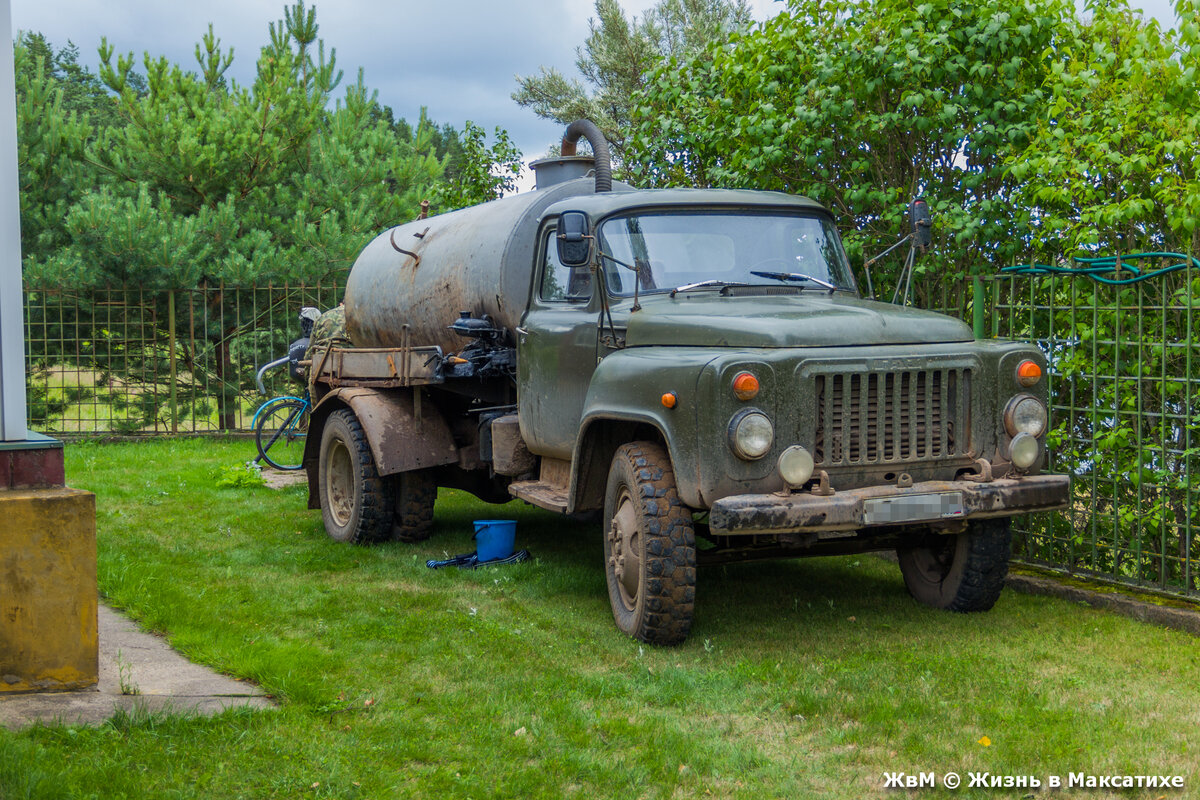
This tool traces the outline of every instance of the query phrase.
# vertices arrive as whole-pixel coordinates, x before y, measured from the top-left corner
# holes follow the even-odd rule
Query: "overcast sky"
[[[536,158],[561,136],[561,125],[539,119],[510,100],[517,74],[534,74],[541,65],[554,66],[573,77],[575,49],[586,38],[594,7],[592,0],[400,0],[322,0],[316,3],[321,38],[337,52],[338,65],[351,82],[360,66],[365,70],[365,81],[396,114],[415,121],[423,104],[434,121],[459,127],[469,118],[490,132],[498,125],[506,129],[528,159]],[[80,48],[82,60],[94,70],[102,35],[121,53],[132,51],[140,58],[144,50],[193,69],[195,45],[212,22],[224,48],[234,47],[235,58],[229,74],[242,84],[251,82],[259,49],[267,40],[269,23],[282,17],[284,0],[12,0],[13,30],[41,31],[57,47],[71,40]],[[1133,5],[1144,8],[1170,28],[1175,22],[1170,0],[1134,0]],[[785,7],[777,0],[752,0],[756,20],[762,20]],[[640,15],[655,0],[620,0],[626,11]]]

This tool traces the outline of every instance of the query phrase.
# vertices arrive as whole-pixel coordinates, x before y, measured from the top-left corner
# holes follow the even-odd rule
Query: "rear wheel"
[[[364,544],[386,539],[392,532],[394,501],[392,482],[378,474],[366,436],[359,422],[351,410],[342,409],[331,413],[322,432],[318,477],[321,508],[326,531],[336,541]]]
[[[960,612],[986,611],[991,609],[1000,596],[1008,570],[1011,548],[1011,530],[1009,518],[972,521],[964,533],[939,537],[937,543],[927,546],[897,550],[898,560],[908,590],[915,599],[931,607]]]
[[[427,472],[414,471],[396,475],[393,479],[395,486],[395,511],[392,538],[404,542],[416,542],[429,538],[432,529],[434,506],[437,493],[437,484]]]
[[[674,646],[687,638],[693,618],[696,575],[696,547],[691,512],[679,499],[669,456],[661,446],[650,442],[637,442],[618,447],[612,462],[607,485],[604,513],[605,535],[604,548],[608,589],[615,622],[621,631],[645,643]]]

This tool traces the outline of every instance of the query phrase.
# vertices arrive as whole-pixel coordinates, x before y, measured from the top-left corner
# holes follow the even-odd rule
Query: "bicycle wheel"
[[[256,444],[261,458],[274,468],[282,470],[297,470],[301,468],[309,421],[309,405],[306,401],[295,398],[283,398],[271,402],[260,410],[255,428]]]

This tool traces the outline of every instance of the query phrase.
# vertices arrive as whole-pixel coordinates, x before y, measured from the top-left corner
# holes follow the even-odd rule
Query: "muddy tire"
[[[617,628],[642,642],[659,645],[676,645],[687,639],[693,619],[696,577],[696,550],[691,510],[679,500],[669,456],[661,446],[648,442],[636,442],[618,447],[611,464],[607,485],[603,522],[605,531],[604,548],[609,596]]]
[[[938,545],[898,550],[898,560],[908,590],[915,599],[931,607],[959,612],[976,612],[990,610],[999,598],[1008,569],[1011,552],[1011,534],[1010,519],[1004,518],[979,520],[969,523],[967,531],[957,535],[940,537]]]
[[[436,484],[428,473],[419,471],[398,474],[392,478],[395,490],[395,512],[391,537],[400,542],[418,542],[430,537],[437,490]]]
[[[329,536],[337,541],[364,544],[380,541],[389,537],[392,533],[394,501],[392,481],[379,476],[367,439],[359,422],[351,410],[343,409],[331,413],[323,429],[320,449],[318,475],[320,500],[325,528]]]

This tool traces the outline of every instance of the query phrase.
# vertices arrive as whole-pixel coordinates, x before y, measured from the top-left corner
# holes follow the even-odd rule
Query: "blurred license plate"
[[[908,495],[891,498],[865,500],[863,519],[864,524],[885,524],[944,519],[963,516],[964,511],[961,491],[949,493]]]

